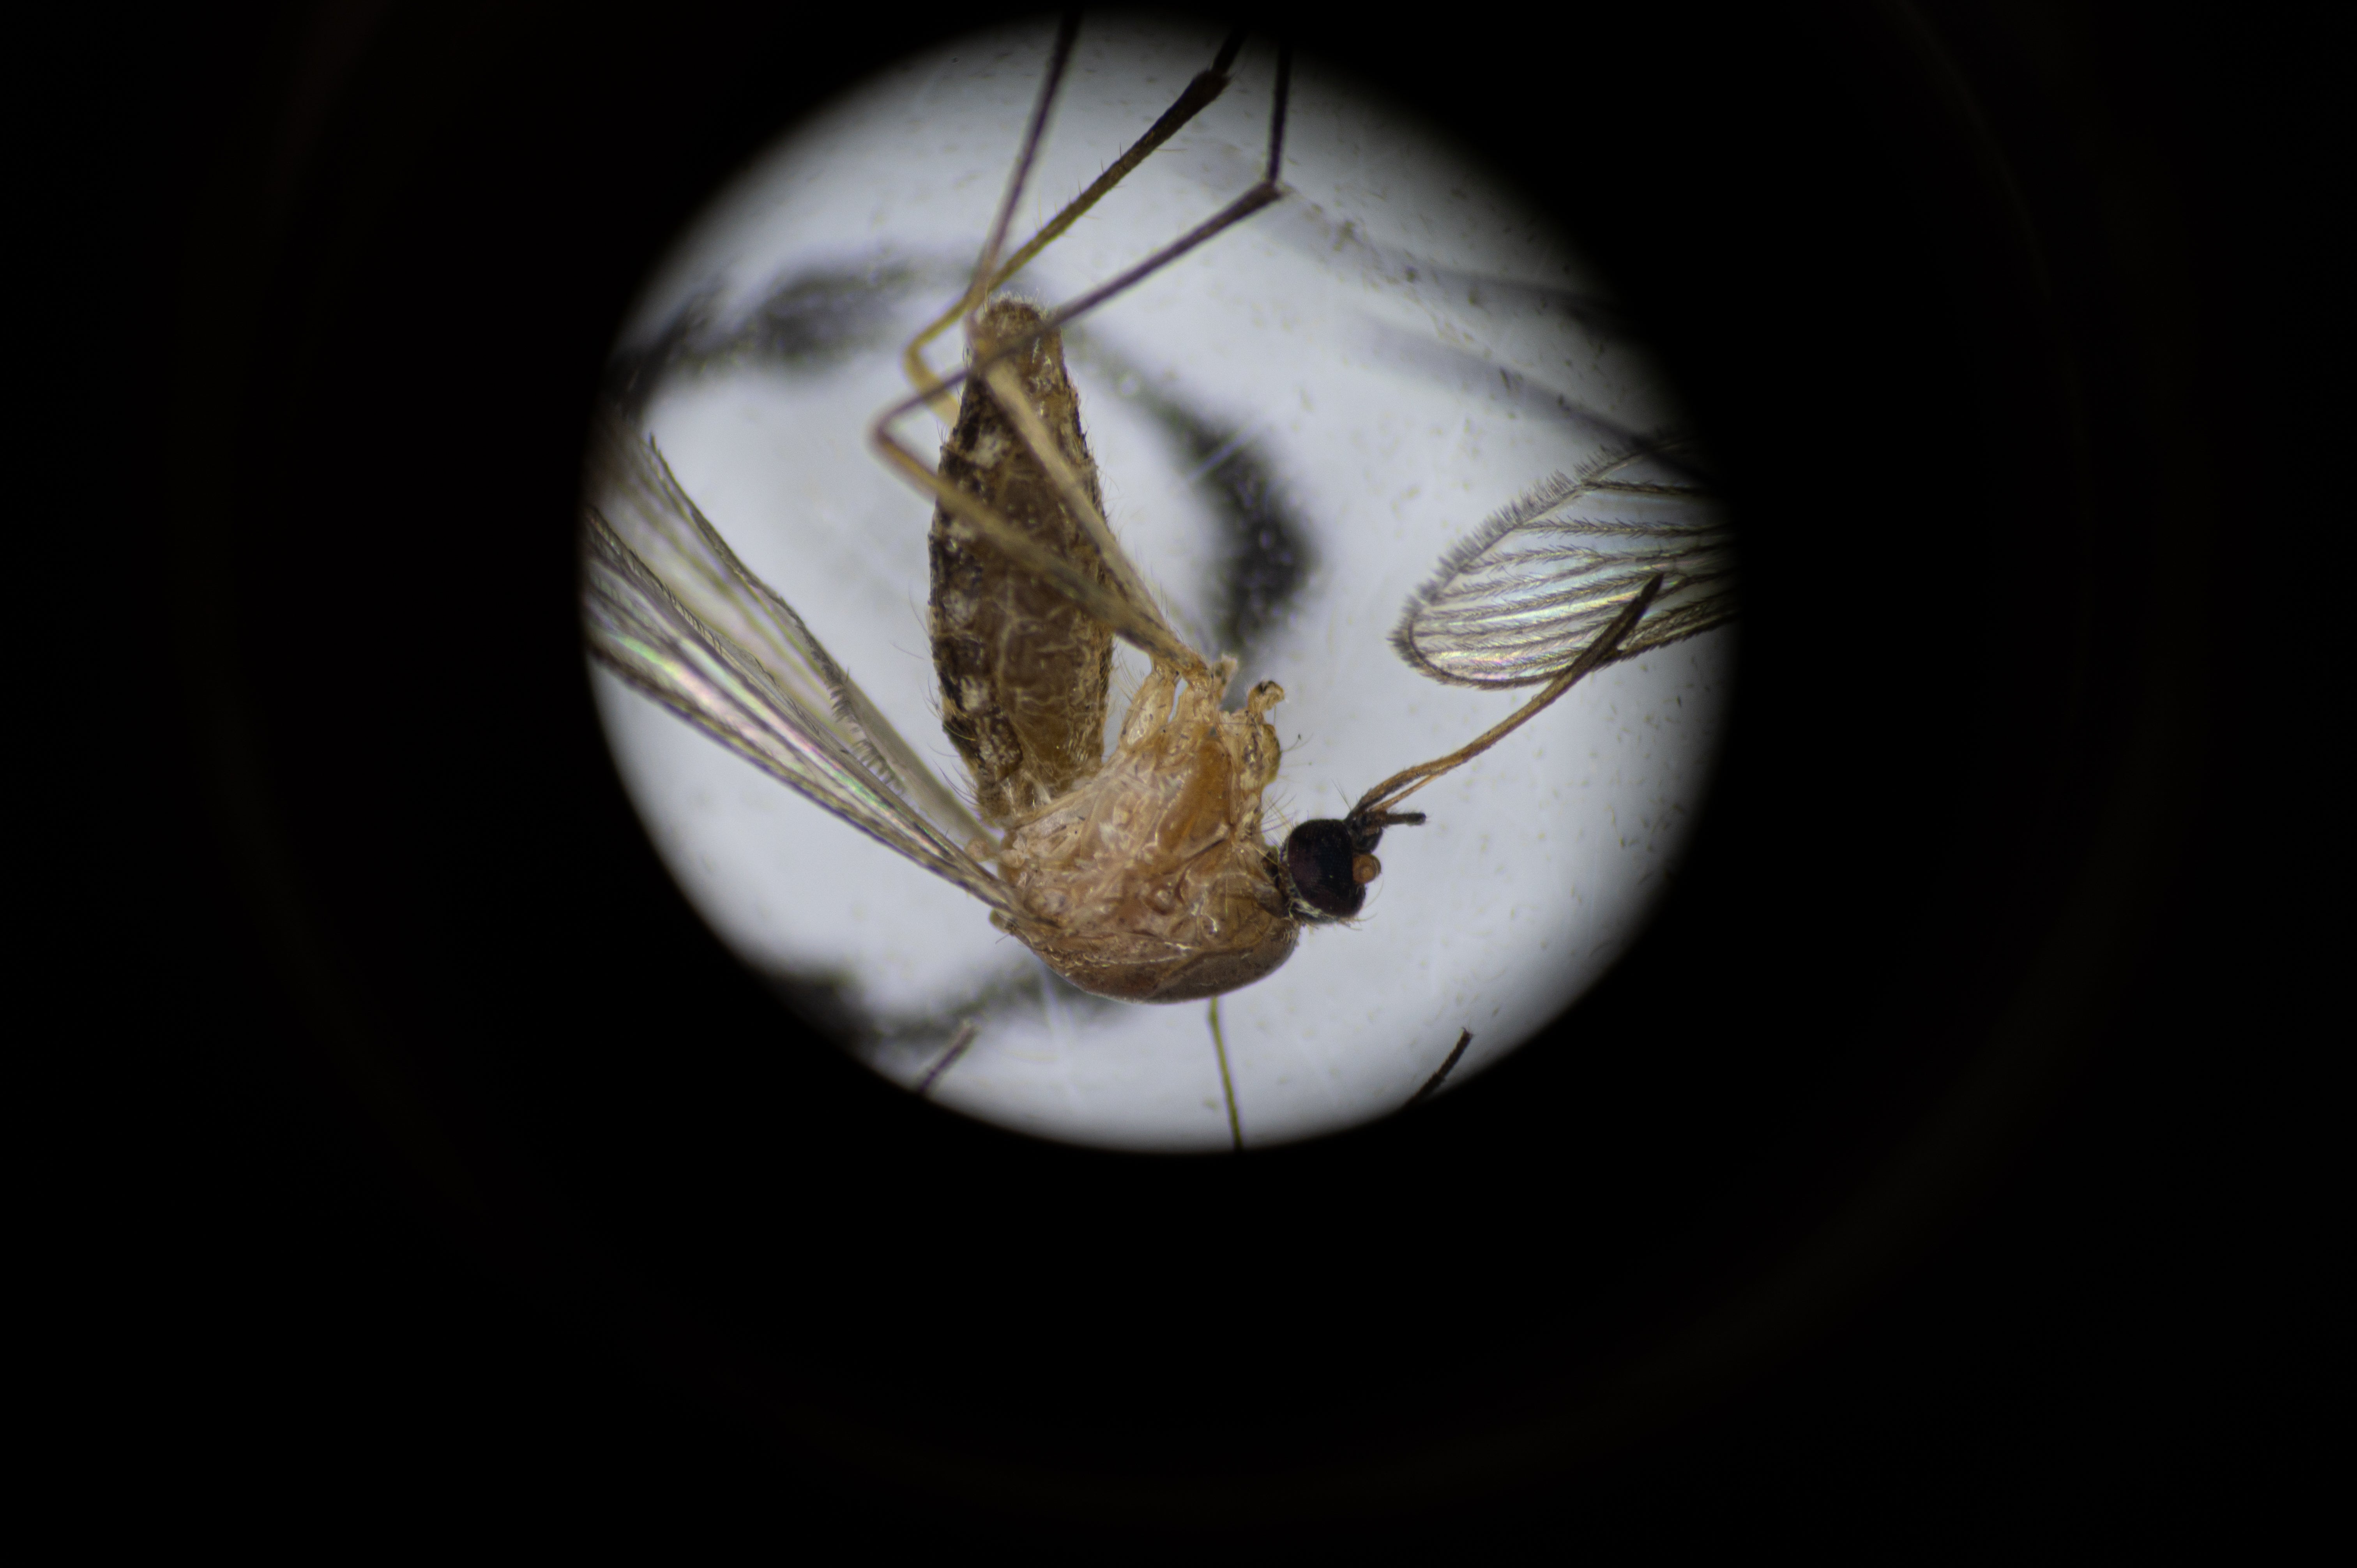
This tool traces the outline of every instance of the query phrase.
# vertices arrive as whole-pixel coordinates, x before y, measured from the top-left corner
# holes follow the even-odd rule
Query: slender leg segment
[[[1418,1104],[1437,1091],[1461,1059],[1473,1036],[1470,1029],[1461,1029],[1457,1042],[1439,1068],[1405,1103],[1403,1109]]]
[[[1171,630],[1114,540],[1082,474],[1065,459],[1047,425],[1021,392],[1021,380],[1008,361],[1043,338],[1118,295],[1286,194],[1277,181],[1290,78],[1290,50],[1281,47],[1265,178],[1214,216],[1105,284],[1046,314],[1027,330],[996,339],[979,330],[975,316],[990,294],[1117,183],[1114,169],[1053,219],[1002,268],[996,262],[1071,47],[1070,23],[1062,29],[1010,183],[970,285],[949,318],[927,328],[910,345],[903,361],[918,391],[878,415],[870,427],[870,443],[881,457],[939,501],[956,537],[999,550],[1017,567],[1035,574],[1139,650],[1197,680],[1208,675],[1207,662]],[[1112,569],[1111,588],[1060,553],[1028,539],[997,510],[938,472],[892,433],[893,423],[923,404],[953,418],[948,392],[974,375],[983,377],[1008,421]],[[1125,174],[1218,94],[1242,38],[1232,36],[1210,70],[1200,76],[1114,168]],[[974,361],[964,370],[939,378],[922,364],[920,346],[958,314],[966,318]]]
[[[1209,1004],[1208,1023],[1214,1046],[1233,1150],[1240,1153],[1243,1148],[1240,1118],[1220,1019],[1219,998],[1213,997]]]
[[[914,1090],[920,1098],[929,1098],[931,1090],[938,1080],[970,1047],[978,1032],[978,1025],[969,1018],[959,1025],[943,1053],[927,1071]]]

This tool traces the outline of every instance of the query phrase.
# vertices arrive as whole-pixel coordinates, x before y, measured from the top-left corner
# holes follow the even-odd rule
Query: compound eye
[[[1381,869],[1373,857],[1362,852],[1351,827],[1341,820],[1319,819],[1300,823],[1288,834],[1283,853],[1285,866],[1298,901],[1327,920],[1354,918],[1364,903],[1364,885]]]

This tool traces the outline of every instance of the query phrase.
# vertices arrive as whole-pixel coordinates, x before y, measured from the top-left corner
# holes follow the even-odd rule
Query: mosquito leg
[[[1281,45],[1272,106],[1268,157],[1263,179],[1200,225],[1109,281],[1045,315],[1039,328],[999,347],[991,358],[999,360],[1023,349],[1032,338],[1061,328],[1286,194],[1278,177],[1282,164],[1284,134],[1289,99],[1291,53],[1289,45]]]
[[[1130,287],[1286,194],[1272,174],[1216,215],[1106,283],[1043,317],[1039,326],[996,345],[965,370],[951,374],[887,409],[870,424],[870,443],[878,455],[939,499],[965,527],[1058,587],[1077,605],[1140,649],[1200,676],[1203,660],[1171,632],[1142,586],[1093,502],[1017,385],[1006,358]],[[1108,564],[1125,593],[1112,596],[1075,567],[1049,559],[1051,552],[1027,547],[1019,533],[975,498],[949,484],[892,433],[892,423],[976,374],[982,374],[1008,417]],[[1269,170],[1281,166],[1284,127],[1289,94],[1290,49],[1281,48],[1271,125]],[[1106,602],[1117,597],[1126,608],[1112,608]]]
[[[1482,753],[1549,706],[1576,682],[1612,659],[1660,591],[1665,579],[1656,573],[1613,622],[1566,668],[1520,709],[1463,747],[1441,758],[1404,770],[1369,790],[1351,813],[1354,820],[1366,820],[1383,813],[1426,784]]]
[[[946,397],[947,389],[924,362],[920,349],[949,325],[975,307],[987,296],[996,259],[1045,132],[1045,126],[1077,36],[1080,19],[1077,10],[1061,15],[1036,103],[968,290],[943,317],[919,332],[903,350],[903,369],[912,384],[945,423],[954,423],[955,404]]]
[[[978,1026],[974,1020],[968,1019],[961,1023],[953,1033],[949,1045],[942,1054],[926,1072],[914,1090],[919,1098],[928,1098],[936,1082],[968,1049],[978,1033]]]
[[[1245,30],[1238,28],[1226,38],[1211,67],[1196,76],[1182,93],[1146,134],[996,270],[988,286],[994,289],[1006,284],[1189,121],[1223,92],[1231,79],[1227,74],[1245,39]]]
[[[1470,1029],[1461,1029],[1457,1042],[1440,1067],[1404,1105],[1403,1109],[1415,1106],[1436,1093],[1462,1058],[1473,1036]]]
[[[1085,189],[1002,263],[991,264],[1005,239],[1005,230],[1044,132],[1047,110],[1069,55],[1074,20],[1069,16],[1060,28],[1040,98],[984,257],[965,295],[919,332],[904,349],[903,367],[912,385],[925,392],[944,422],[954,420],[954,410],[941,381],[924,362],[921,349],[988,298],[989,292],[1003,286],[1199,113],[1220,96],[1231,81],[1228,72],[1246,37],[1241,28],[1225,38],[1211,68],[1200,73],[1146,132]]]
[[[1215,996],[1209,1003],[1208,1020],[1219,1068],[1232,1149],[1240,1153],[1243,1148],[1240,1120],[1219,1014],[1219,998]]]
[[[1147,609],[1153,600],[1083,487],[1033,409],[1006,358],[1129,288],[1286,195],[1276,175],[1285,166],[1285,108],[1291,98],[1295,59],[1291,45],[1277,45],[1277,86],[1268,113],[1268,166],[1257,185],[1137,264],[1039,318],[1039,326],[996,347],[970,369],[981,377],[1068,507],[1113,569],[1113,576],[1131,603]],[[1231,49],[1221,49],[1221,59],[1231,59]]]
[[[1143,607],[1094,579],[1069,557],[1028,537],[977,497],[941,478],[937,472],[883,429],[880,423],[870,431],[877,455],[935,497],[954,519],[961,539],[984,542],[1053,587],[1097,620],[1151,656],[1163,660],[1191,675],[1205,676],[1209,671],[1203,658],[1178,638],[1151,604]],[[913,399],[894,413],[917,405]]]

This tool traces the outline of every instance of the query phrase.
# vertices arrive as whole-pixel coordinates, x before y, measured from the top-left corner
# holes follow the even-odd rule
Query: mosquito
[[[1063,328],[1289,194],[1282,180],[1291,56],[1279,48],[1262,177],[1222,210],[1099,286],[1052,310],[1005,292],[1021,270],[1224,90],[1243,39],[1236,34],[1123,156],[1019,248],[1006,242],[1075,39],[1071,18],[1060,25],[1014,168],[966,289],[902,353],[912,392],[873,420],[869,437],[882,458],[934,501],[928,620],[943,728],[969,777],[952,788],[897,730],[783,597],[747,567],[648,441],[610,422],[595,437],[587,491],[585,609],[591,651],[605,667],[809,800],[984,904],[990,920],[1082,992],[1131,1003],[1208,1001],[1232,1142],[1243,1142],[1216,1001],[1286,964],[1307,929],[1361,918],[1386,832],[1426,822],[1402,803],[1525,725],[1594,670],[1717,627],[1733,616],[1731,547],[1691,445],[1669,436],[1631,437],[1533,489],[1449,552],[1405,608],[1392,642],[1414,670],[1449,685],[1540,688],[1509,716],[1449,752],[1382,779],[1339,817],[1306,820],[1271,844],[1262,817],[1284,750],[1270,717],[1285,690],[1265,679],[1228,707],[1236,660],[1206,656],[1175,628],[1111,529],[1064,357]],[[1115,639],[1148,660],[1108,755],[1103,748]],[[895,427],[927,408],[952,426],[931,465]],[[969,362],[942,376],[922,357],[929,340],[962,325]],[[928,1090],[974,1041],[969,1024],[924,1078]],[[1414,1098],[1433,1093],[1466,1050],[1469,1029]]]

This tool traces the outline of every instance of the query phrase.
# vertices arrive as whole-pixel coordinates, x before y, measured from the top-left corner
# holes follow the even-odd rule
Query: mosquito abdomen
[[[937,506],[931,539],[930,629],[942,697],[943,727],[974,775],[977,815],[998,826],[1055,800],[1094,774],[1101,763],[1111,673],[1112,633],[1063,594],[985,545],[958,541],[946,510]],[[942,478],[985,500],[1013,525],[1114,586],[1111,572],[978,376],[966,382],[955,426],[942,450]],[[1022,382],[1102,515],[1098,477],[1082,430],[1076,394],[1066,372],[1059,334],[1048,332],[1012,358]],[[999,297],[980,310],[972,350],[976,357],[1038,327],[1039,311],[1022,301]]]

